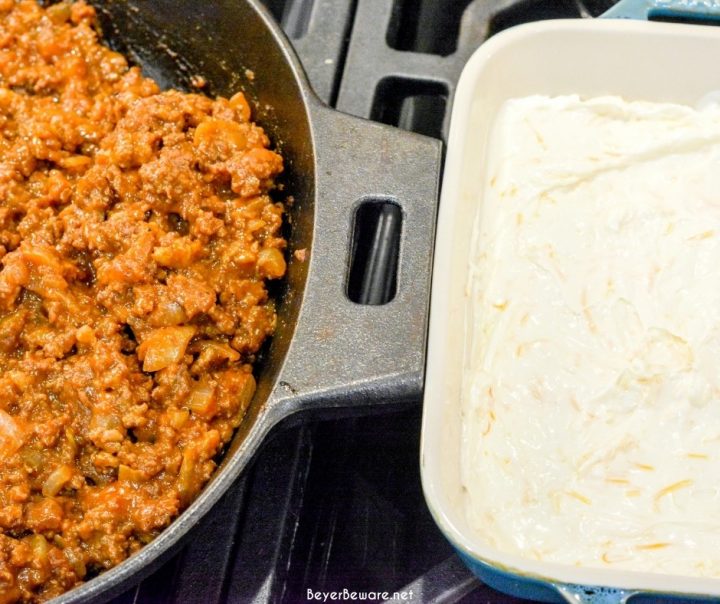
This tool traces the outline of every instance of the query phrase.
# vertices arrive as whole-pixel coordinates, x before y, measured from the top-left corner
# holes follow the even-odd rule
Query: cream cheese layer
[[[463,415],[462,471],[467,516],[474,529],[498,549],[545,561],[696,576],[720,576],[720,108],[713,104],[701,110],[679,105],[628,101],[617,98],[534,97],[509,100],[499,112],[489,143],[487,167],[471,259],[462,409]]]

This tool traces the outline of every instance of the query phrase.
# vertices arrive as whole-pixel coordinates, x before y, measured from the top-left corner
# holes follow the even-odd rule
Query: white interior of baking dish
[[[484,179],[485,153],[490,129],[500,105],[509,98],[538,94],[552,95],[578,94],[582,96],[619,95],[629,100],[665,101],[694,105],[720,90],[720,30],[710,26],[607,20],[548,21],[520,26],[495,36],[478,50],[463,71],[454,105],[440,208],[434,268],[421,452],[422,476],[426,497],[437,522],[454,544],[476,558],[510,570],[563,583],[720,596],[720,579],[702,579],[595,568],[580,568],[525,559],[495,550],[474,534],[465,520],[460,472],[460,392],[468,298],[466,292],[471,235],[481,198]]]

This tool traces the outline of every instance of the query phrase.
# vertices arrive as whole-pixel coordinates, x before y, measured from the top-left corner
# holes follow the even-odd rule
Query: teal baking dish
[[[437,230],[421,447],[421,472],[426,500],[437,523],[469,568],[488,585],[513,596],[548,602],[601,603],[720,600],[720,578],[701,578],[600,568],[569,566],[523,558],[498,551],[472,531],[464,516],[460,461],[461,431],[459,405],[466,331],[464,322],[469,298],[466,291],[468,263],[474,219],[482,196],[483,181],[478,175],[483,165],[490,128],[500,106],[507,99],[538,94],[549,95],[578,94],[582,96],[618,95],[625,98],[692,105],[720,91],[720,70],[716,69],[720,48],[720,28],[699,24],[720,19],[720,2],[708,0],[623,0],[600,19],[548,21],[519,26],[502,32],[483,44],[469,61],[461,77],[453,112]],[[656,22],[670,19],[694,22],[690,24]]]

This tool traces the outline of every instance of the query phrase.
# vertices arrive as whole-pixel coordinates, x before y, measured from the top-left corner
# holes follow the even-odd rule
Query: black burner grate
[[[418,461],[421,410],[419,402],[382,415],[332,420],[278,428],[240,481],[230,490],[198,528],[187,547],[154,574],[111,604],[151,603],[155,604],[290,603],[307,601],[307,591],[412,591],[414,602],[440,604],[454,602],[499,604],[519,601],[482,586],[460,562],[434,524],[425,505],[420,484]],[[537,19],[595,17],[615,3],[610,0],[264,0],[292,40],[319,96],[342,111],[445,139],[456,82],[469,55],[489,36],[510,26]]]

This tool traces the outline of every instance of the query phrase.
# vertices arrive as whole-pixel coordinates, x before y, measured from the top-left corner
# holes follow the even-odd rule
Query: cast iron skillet
[[[185,536],[236,479],[271,428],[281,420],[296,412],[419,398],[423,383],[428,303],[441,149],[440,142],[344,115],[325,107],[311,90],[293,50],[267,11],[255,0],[95,0],[106,41],[129,56],[162,85],[188,88],[191,76],[199,73],[208,81],[207,93],[228,95],[243,88],[258,108],[257,117],[286,159],[285,191],[296,199],[289,211],[290,261],[285,289],[280,296],[278,328],[259,371],[257,394],[213,478],[193,504],[155,540],[120,565],[54,600],[56,604],[106,601],[149,574],[175,551]],[[396,298],[384,306],[366,306],[354,304],[344,295],[354,213],[359,203],[370,198],[392,201],[402,207],[403,222]],[[306,248],[309,253],[305,263],[292,259],[292,251]]]

